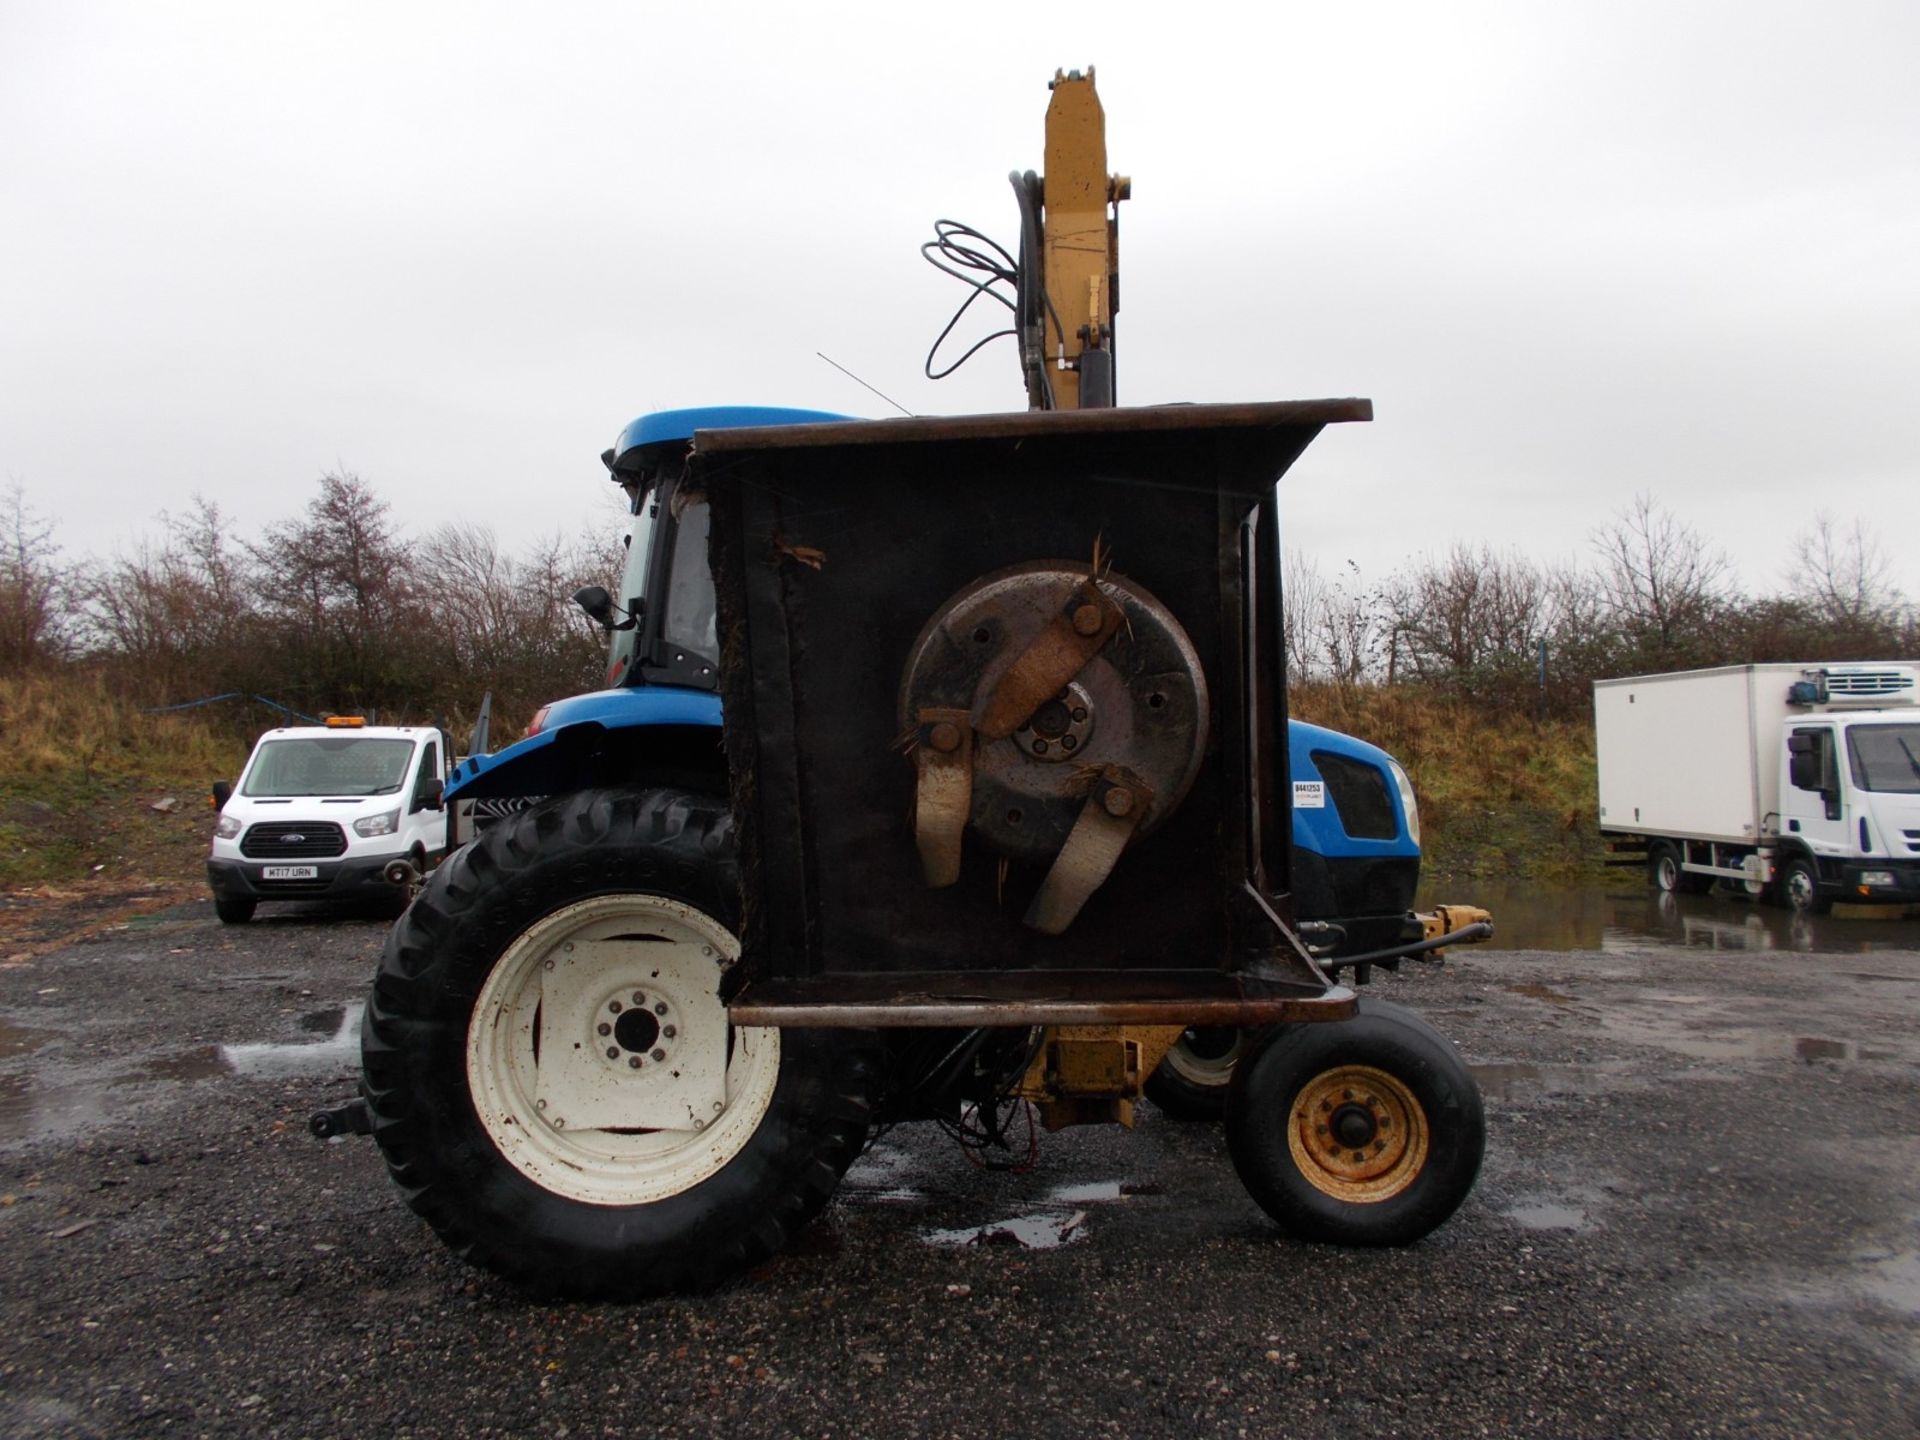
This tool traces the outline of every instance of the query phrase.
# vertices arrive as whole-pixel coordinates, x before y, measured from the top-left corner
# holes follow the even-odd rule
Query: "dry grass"
[[[1603,854],[1595,826],[1596,786],[1592,728],[1581,722],[1524,720],[1410,687],[1303,685],[1290,689],[1292,715],[1380,745],[1406,766],[1420,802],[1427,871],[1445,875],[1565,875],[1594,868]]]
[[[205,795],[212,780],[236,775],[247,754],[247,740],[220,731],[195,712],[153,716],[111,692],[98,674],[71,673],[0,677],[0,755],[0,889],[78,884],[109,886],[196,877],[205,855],[209,818]],[[170,798],[177,803],[168,811],[151,807]]]
[[[164,781],[192,780],[204,787],[213,777],[236,774],[247,753],[246,741],[218,732],[199,711],[151,714],[109,691],[100,673],[69,673],[0,677],[0,747],[5,751],[7,776],[78,776],[85,779],[135,778]]]

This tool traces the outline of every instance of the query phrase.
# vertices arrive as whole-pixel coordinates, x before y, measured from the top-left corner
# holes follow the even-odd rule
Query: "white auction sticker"
[[[1324,783],[1319,781],[1294,781],[1293,786],[1293,805],[1297,808],[1325,808]]]

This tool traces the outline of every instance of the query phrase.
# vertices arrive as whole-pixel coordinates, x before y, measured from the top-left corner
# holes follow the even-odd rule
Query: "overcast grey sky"
[[[1407,553],[1481,539],[1547,560],[1570,557],[1641,489],[1726,546],[1753,588],[1785,580],[1790,537],[1820,511],[1869,521],[1920,595],[1920,87],[1920,7],[1909,3],[972,6],[0,3],[0,479],[18,479],[73,555],[123,548],[201,491],[247,531],[304,506],[320,472],[344,466],[376,484],[410,528],[454,517],[491,523],[506,541],[587,522],[606,485],[596,455],[634,413],[690,403],[766,403],[890,413],[814,355],[824,351],[918,413],[1019,409],[1024,399],[1008,341],[938,386],[919,378],[923,352],[964,292],[915,253],[941,215],[1014,240],[1008,169],[1040,167],[1046,83],[1056,68],[1097,64],[1113,167],[1136,181],[1122,216],[1121,400],[1128,403],[1371,395],[1377,422],[1324,434],[1288,482],[1290,537],[1332,568],[1352,559],[1376,579]]]

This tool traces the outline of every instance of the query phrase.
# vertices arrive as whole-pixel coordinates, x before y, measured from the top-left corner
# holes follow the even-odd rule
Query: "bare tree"
[[[266,581],[267,608],[286,639],[303,652],[301,663],[288,682],[320,704],[365,704],[384,694],[390,704],[420,703],[417,680],[426,678],[413,662],[422,643],[412,556],[391,523],[388,504],[365,480],[345,472],[325,474],[303,518],[270,526],[260,542],[248,547],[255,570]]]
[[[1891,578],[1892,560],[1857,517],[1850,528],[1842,532],[1828,513],[1818,513],[1811,527],[1796,537],[1792,549],[1797,566],[1790,590],[1794,597],[1809,606],[1819,618],[1836,627],[1855,628],[1879,622],[1898,611],[1904,598]]]
[[[1382,589],[1385,627],[1389,639],[1388,681],[1402,677],[1474,687],[1484,681],[1496,683],[1508,671],[1527,663],[1546,624],[1550,595],[1548,578],[1537,566],[1519,556],[1503,555],[1486,546],[1455,545],[1445,556],[1416,561]]]
[[[61,620],[61,604],[66,580],[57,563],[59,548],[52,539],[52,528],[27,502],[23,483],[14,478],[0,496],[0,672],[12,672],[64,656],[68,638]]]
[[[1328,587],[1324,576],[1311,556],[1296,548],[1286,548],[1282,557],[1283,641],[1289,682],[1296,683],[1319,678],[1325,671],[1324,659],[1319,653],[1316,632],[1316,617],[1324,606]]]
[[[1711,548],[1706,539],[1643,492],[1609,525],[1595,532],[1593,542],[1599,558],[1599,583],[1612,619],[1655,655],[1667,658],[1705,642],[1708,623],[1729,597],[1729,565],[1724,552]]]
[[[1308,619],[1310,641],[1318,659],[1325,664],[1327,677],[1339,684],[1357,684],[1371,677],[1378,669],[1383,637],[1377,596],[1367,589],[1356,561],[1348,560],[1346,577],[1329,582]]]

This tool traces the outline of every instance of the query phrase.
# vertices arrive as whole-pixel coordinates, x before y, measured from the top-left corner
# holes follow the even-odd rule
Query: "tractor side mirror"
[[[211,797],[216,810],[222,809],[232,796],[233,788],[230,782],[223,780],[217,780],[211,784]]]
[[[610,630],[614,628],[615,623],[611,596],[605,588],[597,585],[589,585],[581,588],[574,593],[573,599],[589,617],[603,628]]]

